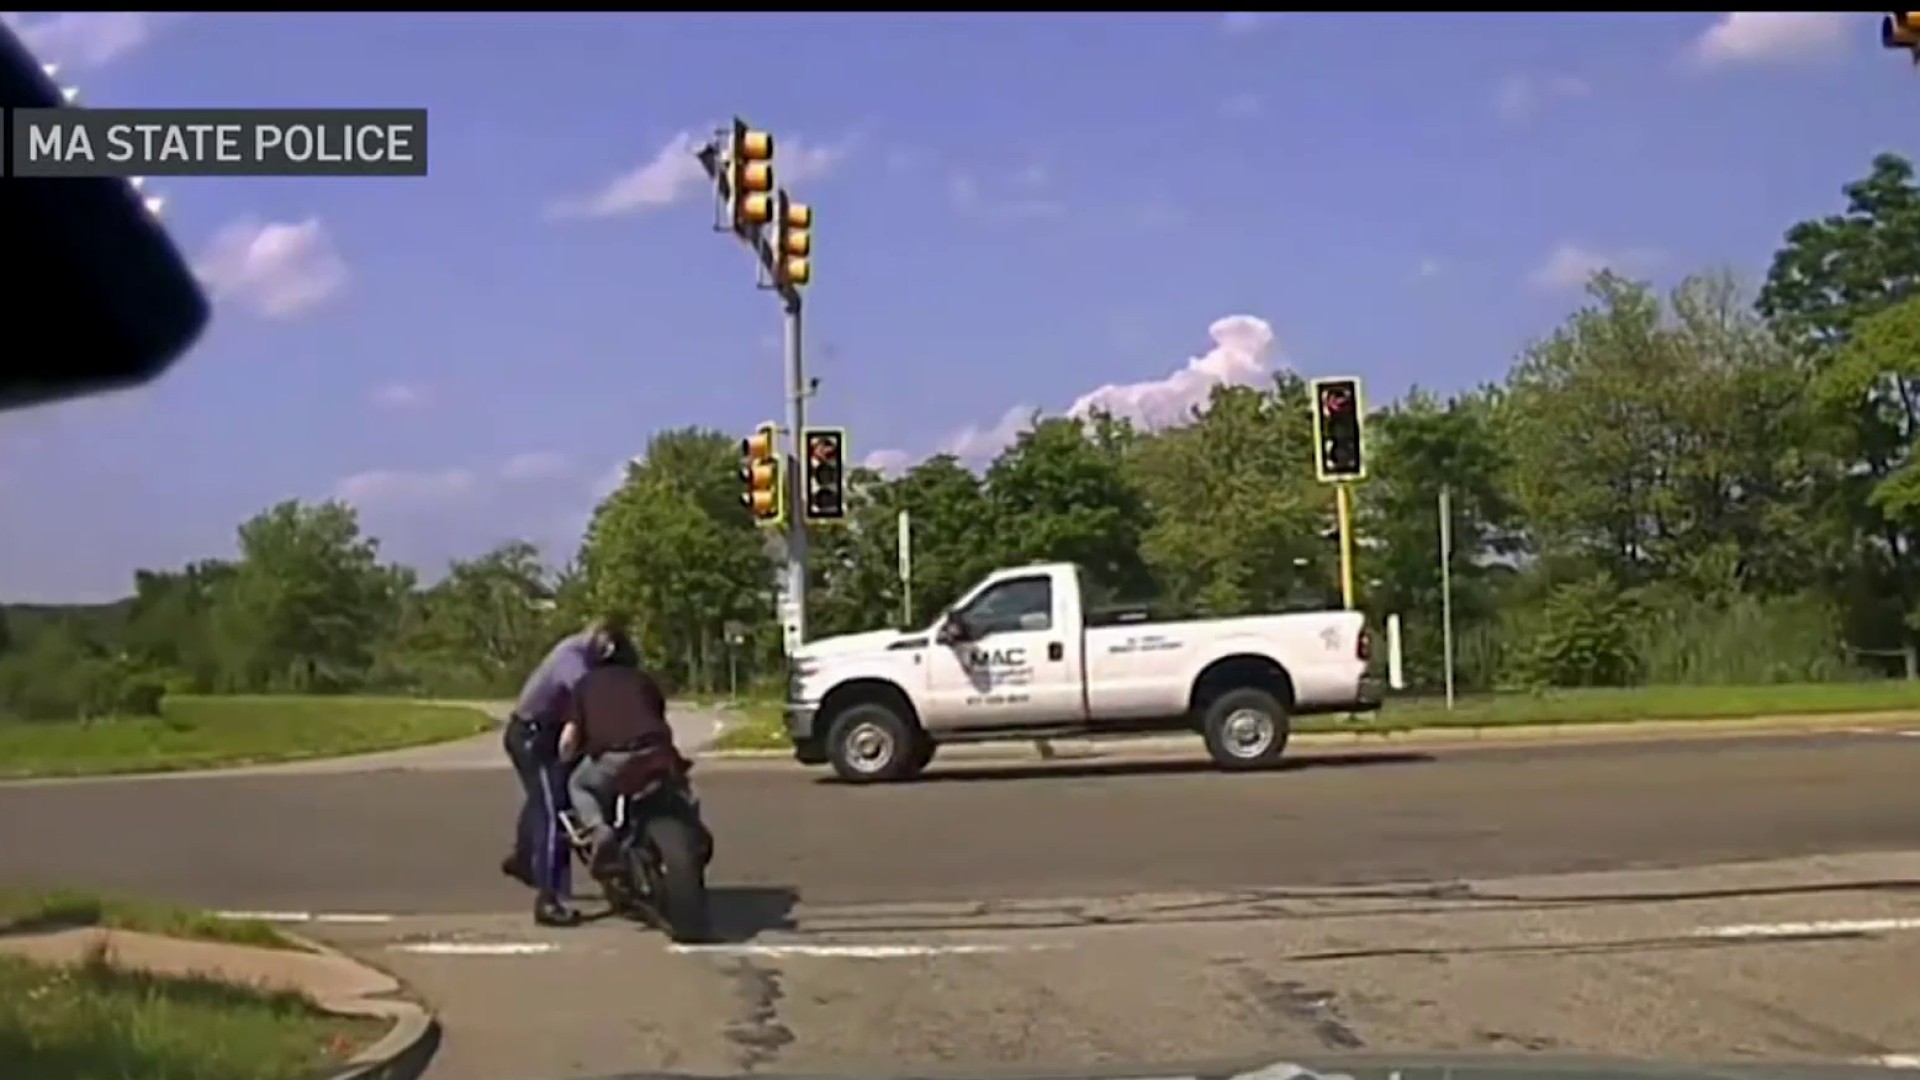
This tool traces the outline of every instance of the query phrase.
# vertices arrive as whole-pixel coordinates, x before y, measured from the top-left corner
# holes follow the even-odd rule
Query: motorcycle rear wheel
[[[660,816],[645,822],[640,841],[629,854],[637,864],[632,869],[637,881],[645,881],[650,889],[649,901],[675,943],[696,944],[711,938],[710,906],[700,843],[694,827],[677,816]]]

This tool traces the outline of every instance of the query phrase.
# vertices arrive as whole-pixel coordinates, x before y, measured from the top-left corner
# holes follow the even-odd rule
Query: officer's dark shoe
[[[510,854],[501,860],[500,869],[503,875],[513,878],[529,888],[534,887],[535,881],[531,868],[525,859],[516,854]]]
[[[535,922],[539,925],[549,927],[572,927],[580,924],[583,917],[579,911],[556,897],[549,895],[541,898],[537,901],[534,914]]]

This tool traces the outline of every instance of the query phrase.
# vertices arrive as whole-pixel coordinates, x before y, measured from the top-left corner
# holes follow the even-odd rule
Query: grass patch
[[[84,722],[0,722],[0,778],[66,776],[169,771],[340,756],[448,741],[490,729],[494,722],[482,711],[466,706],[399,699],[272,696],[168,696],[160,717],[114,718]]]
[[[724,726],[718,738],[712,743],[713,748],[723,750],[784,750],[791,747],[783,722],[783,704],[779,702],[747,700],[727,706],[724,715]]]
[[[327,1015],[296,994],[259,991],[201,977],[159,976],[115,966],[106,953],[95,953],[77,965],[47,965],[0,955],[0,1054],[8,1080],[290,1080],[313,1077],[342,1064],[385,1031],[381,1022]]]
[[[158,901],[65,889],[38,891],[0,888],[0,934],[82,927],[94,927],[150,933],[173,937],[279,949],[302,948],[272,925],[258,920],[222,918],[201,910]]]
[[[1438,697],[1392,699],[1368,724],[1401,729],[1424,727],[1489,727],[1632,722],[1647,720],[1704,720],[1874,712],[1920,711],[1920,682],[1887,681],[1739,686],[1661,686],[1489,694],[1459,698],[1451,712]],[[1333,728],[1357,726],[1335,720],[1323,726]]]
[[[1294,727],[1299,732],[1356,731],[1398,732],[1419,729],[1615,723],[1651,720],[1722,720],[1780,716],[1920,711],[1920,682],[1886,681],[1748,686],[1666,686],[1521,692],[1460,697],[1450,712],[1438,697],[1391,698],[1379,712],[1350,720],[1340,715],[1300,717]],[[712,746],[721,750],[788,749],[780,702],[750,701],[736,705],[728,712],[726,728]]]

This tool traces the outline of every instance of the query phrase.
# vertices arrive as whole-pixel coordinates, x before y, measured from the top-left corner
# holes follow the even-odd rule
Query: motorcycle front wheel
[[[640,841],[629,854],[639,864],[633,867],[635,878],[649,886],[649,900],[674,942],[688,944],[703,942],[711,937],[710,908],[700,841],[695,828],[679,817],[664,815],[646,821]]]

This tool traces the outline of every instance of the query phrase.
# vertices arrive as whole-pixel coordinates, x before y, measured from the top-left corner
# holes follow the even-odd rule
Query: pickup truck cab
[[[1372,645],[1361,613],[1340,610],[1156,623],[1141,608],[1088,610],[1080,567],[1054,562],[990,573],[923,631],[885,630],[819,639],[794,650],[785,719],[796,760],[809,765],[829,764],[844,779],[861,782],[911,779],[925,769],[940,744],[1197,730],[1214,762],[1228,770],[1272,764],[1285,752],[1292,715],[1377,710],[1381,684],[1366,674]]]

